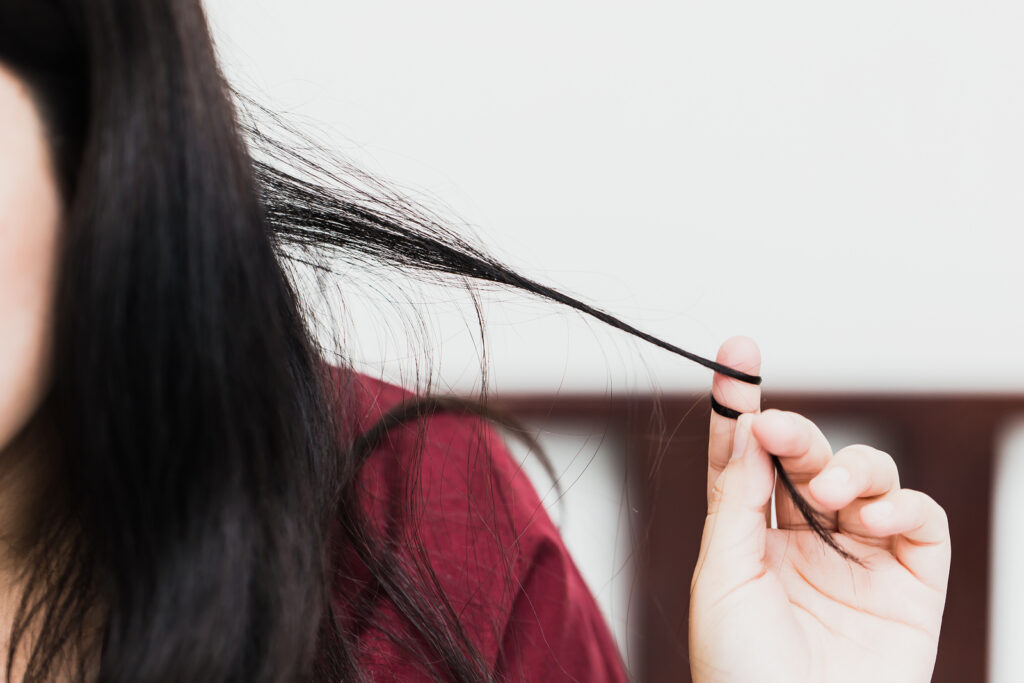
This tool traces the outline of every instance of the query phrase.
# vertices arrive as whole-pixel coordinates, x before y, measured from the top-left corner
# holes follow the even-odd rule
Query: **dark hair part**
[[[360,175],[362,186],[269,139],[254,124],[244,125],[218,67],[200,0],[6,0],[0,6],[0,61],[29,83],[52,135],[55,167],[67,205],[61,239],[52,389],[38,418],[57,441],[38,458],[46,490],[19,545],[27,570],[8,655],[8,677],[19,643],[35,635],[23,680],[50,681],[64,665],[80,681],[92,672],[106,683],[148,681],[264,682],[361,680],[353,636],[342,627],[331,605],[327,552],[332,519],[340,522],[340,543],[354,551],[424,645],[413,652],[437,679],[486,682],[494,677],[429,572],[403,570],[377,541],[351,495],[358,469],[391,427],[467,406],[432,398],[402,406],[365,434],[348,433],[346,375],[322,359],[285,264],[289,261],[323,267],[332,258],[379,263],[418,273],[508,286],[558,301],[725,374],[752,382],[758,379],[672,346],[560,292],[519,276],[445,227],[429,213]]]

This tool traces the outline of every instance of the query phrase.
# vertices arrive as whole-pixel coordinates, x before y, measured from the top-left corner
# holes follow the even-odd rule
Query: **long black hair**
[[[404,405],[366,433],[349,433],[345,370],[324,362],[288,266],[297,263],[327,271],[335,258],[513,287],[565,304],[733,377],[758,380],[663,342],[567,295],[516,274],[418,207],[364,176],[331,171],[265,136],[257,124],[244,118],[218,66],[200,0],[0,0],[0,61],[29,84],[47,126],[65,209],[61,226],[52,386],[31,427],[49,438],[32,465],[41,477],[29,527],[16,544],[26,570],[8,654],[8,677],[20,644],[31,641],[23,681],[50,681],[62,667],[77,680],[253,682],[361,680],[354,638],[341,627],[331,604],[327,553],[331,523],[340,520],[341,544],[354,551],[423,642],[423,667],[439,680],[488,681],[494,677],[430,576],[402,570],[379,545],[351,495],[360,466],[391,427],[453,408],[454,402],[430,398]]]

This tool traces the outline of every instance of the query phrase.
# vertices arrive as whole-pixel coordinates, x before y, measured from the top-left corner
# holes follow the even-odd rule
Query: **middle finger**
[[[872,447],[858,444],[844,448],[837,452],[824,470],[810,481],[809,488],[814,499],[830,510],[838,511],[839,528],[844,532],[862,535],[872,535],[860,519],[860,509],[869,503],[900,489],[898,468],[890,455]]]
[[[821,519],[826,528],[836,530],[838,522],[836,512],[822,505],[809,495],[808,482],[822,470],[832,457],[832,450],[825,436],[813,422],[797,413],[769,409],[758,415],[752,426],[753,433],[768,452],[777,456],[797,491],[806,499],[810,506],[823,515]],[[779,529],[806,529],[808,525],[785,488],[777,484],[775,494],[777,525]]]

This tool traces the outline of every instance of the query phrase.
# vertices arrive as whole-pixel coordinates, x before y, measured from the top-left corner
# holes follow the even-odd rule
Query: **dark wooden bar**
[[[947,509],[954,554],[934,682],[960,683],[986,680],[991,490],[996,441],[1000,429],[1013,417],[1024,415],[1024,395],[824,395],[768,393],[762,406],[800,412],[816,421],[854,421],[875,424],[891,437],[888,446],[900,465],[902,486],[926,491]],[[689,680],[687,653],[687,623],[689,580],[696,561],[705,510],[707,427],[710,410],[708,399],[688,395],[655,397],[618,397],[574,395],[492,396],[491,404],[527,420],[587,420],[622,436],[634,500],[641,504],[641,539],[647,540],[638,551],[636,605],[641,611],[636,668],[638,682],[673,683]]]

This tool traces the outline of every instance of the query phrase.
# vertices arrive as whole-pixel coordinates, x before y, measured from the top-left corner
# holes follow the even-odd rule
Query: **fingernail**
[[[826,469],[816,477],[818,485],[824,484],[829,487],[835,488],[842,487],[850,481],[851,477],[849,470],[841,466],[834,466]]]
[[[737,420],[737,424],[734,437],[733,449],[730,460],[737,460],[741,458],[745,452],[750,434],[750,422],[751,418],[747,415],[741,415]]]
[[[893,503],[889,501],[881,501],[869,504],[863,507],[861,513],[864,518],[869,522],[878,523],[882,522],[888,518],[892,513],[894,509]]]

